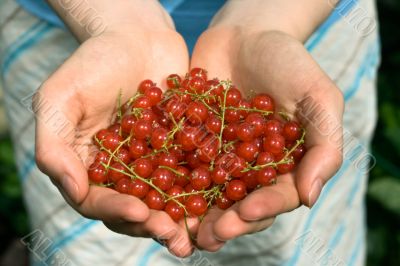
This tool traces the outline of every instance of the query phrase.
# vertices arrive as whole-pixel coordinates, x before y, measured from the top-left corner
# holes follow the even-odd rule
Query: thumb
[[[66,99],[62,99],[62,96],[53,97],[47,93],[45,88],[41,88],[33,97],[32,106],[35,113],[36,125],[35,157],[38,168],[44,173],[50,177],[52,182],[59,188],[63,196],[74,203],[79,204],[84,200],[88,192],[88,181],[87,172],[83,163],[74,148],[77,122],[76,113],[79,108],[65,108],[71,100]],[[76,107],[71,104],[69,106]]]
[[[305,143],[307,151],[304,157],[301,161],[296,172],[296,184],[301,202],[311,208],[317,200],[322,190],[323,185],[337,172],[341,165],[343,156],[342,153],[343,131],[342,123],[343,109],[343,98],[339,90],[331,82],[330,86],[325,86],[326,90],[321,94],[314,91],[312,96],[308,96],[301,100],[297,105],[297,116],[306,129],[306,136]]]

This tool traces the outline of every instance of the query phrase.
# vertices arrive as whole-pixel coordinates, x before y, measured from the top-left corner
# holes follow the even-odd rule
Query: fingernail
[[[313,183],[311,187],[311,189],[308,196],[308,205],[310,209],[313,205],[314,205],[318,198],[321,192],[322,188],[322,183],[320,179],[316,179]]]
[[[78,202],[78,187],[76,183],[72,178],[68,176],[64,176],[61,181],[61,185],[63,190],[65,191],[67,195],[74,203]]]

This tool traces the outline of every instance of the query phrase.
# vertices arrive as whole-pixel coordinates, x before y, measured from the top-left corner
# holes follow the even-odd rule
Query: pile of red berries
[[[87,172],[91,182],[112,188],[121,193],[129,194],[142,199],[151,209],[164,210],[176,221],[188,216],[202,216],[211,206],[216,205],[222,209],[227,209],[236,201],[242,200],[247,194],[261,186],[267,186],[275,183],[278,174],[289,173],[301,159],[305,152],[304,141],[305,131],[297,122],[289,120],[287,116],[281,113],[276,113],[273,99],[265,94],[259,94],[249,99],[245,99],[237,88],[228,81],[209,80],[205,69],[193,68],[184,79],[175,74],[168,76],[167,83],[168,89],[164,92],[150,80],[145,80],[138,86],[138,92],[123,105],[119,107],[115,123],[106,129],[102,129],[94,136],[94,140],[99,149],[94,161]]]

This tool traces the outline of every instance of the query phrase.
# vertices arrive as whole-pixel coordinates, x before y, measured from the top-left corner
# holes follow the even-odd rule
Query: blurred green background
[[[368,265],[400,265],[400,124],[400,29],[400,0],[378,0],[378,8],[380,20],[380,26],[382,49],[382,62],[379,72],[378,84],[379,106],[379,119],[372,145],[372,152],[378,162],[371,172],[367,197],[368,241]],[[22,193],[19,185],[17,173],[14,163],[11,141],[7,133],[0,133],[0,257],[6,252],[11,243],[29,231],[27,217],[22,200]],[[0,127],[2,127],[1,122],[4,118],[0,117]]]

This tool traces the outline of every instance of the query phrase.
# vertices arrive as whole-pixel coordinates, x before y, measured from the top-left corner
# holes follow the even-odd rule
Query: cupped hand
[[[317,64],[299,41],[282,32],[272,31],[247,34],[240,29],[218,26],[209,29],[201,36],[195,48],[190,67],[201,67],[209,70],[209,77],[217,77],[221,79],[230,79],[246,95],[251,95],[255,93],[267,93],[276,100],[276,111],[283,111],[300,121],[306,129],[306,135],[305,144],[308,151],[294,172],[279,176],[276,185],[263,187],[253,192],[242,201],[235,204],[226,211],[215,209],[210,210],[199,227],[197,242],[199,247],[211,251],[215,251],[221,248],[225,242],[245,234],[254,233],[267,228],[272,224],[277,215],[293,210],[303,204],[311,208],[315,203],[323,186],[338,170],[342,161],[342,120],[344,104],[342,94],[332,81]]]
[[[36,114],[36,159],[39,169],[51,178],[69,204],[83,216],[103,221],[107,227],[116,232],[134,236],[159,238],[165,240],[172,252],[179,256],[186,256],[191,253],[192,247],[185,226],[177,224],[164,212],[150,210],[142,201],[132,196],[122,194],[107,188],[89,185],[87,172],[87,168],[92,159],[90,155],[93,150],[92,137],[97,131],[110,125],[116,107],[119,94],[122,93],[122,102],[134,94],[140,81],[149,78],[160,85],[169,73],[187,73],[189,59],[186,46],[181,36],[168,26],[158,29],[125,25],[127,29],[119,31],[107,31],[99,36],[88,39],[45,81],[34,97],[33,108]]]

